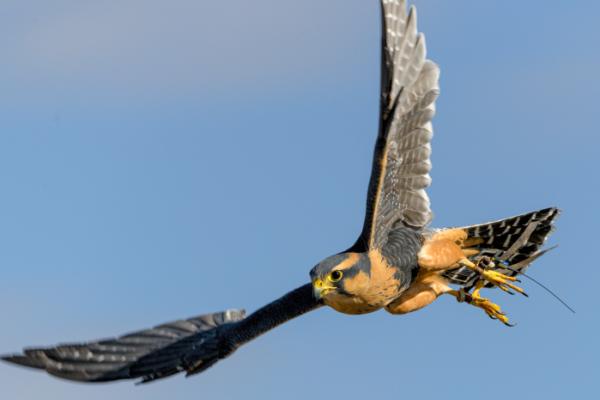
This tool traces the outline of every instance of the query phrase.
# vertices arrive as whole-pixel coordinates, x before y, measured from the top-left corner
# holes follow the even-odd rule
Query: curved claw
[[[501,309],[500,306],[492,302],[489,299],[476,296],[472,298],[471,304],[477,307],[483,309],[490,318],[499,320],[501,322],[505,325],[510,326],[514,326],[509,323],[509,319],[506,315]]]
[[[481,274],[483,279],[495,285],[505,292],[510,292],[511,290],[519,293],[527,297],[526,291],[510,282],[516,282],[519,280],[515,277],[511,277],[495,271],[488,270],[484,270]]]
[[[465,302],[466,303],[482,309],[487,314],[489,318],[498,320],[507,326],[512,327],[516,325],[509,323],[509,317],[502,311],[500,306],[492,302],[488,299],[480,296],[479,291],[484,287],[484,281],[479,281],[476,286],[475,290],[472,294],[465,291],[464,289],[447,291],[447,293],[455,296],[459,303]]]

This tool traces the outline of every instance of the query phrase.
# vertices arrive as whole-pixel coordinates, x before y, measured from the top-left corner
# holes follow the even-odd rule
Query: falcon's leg
[[[472,294],[470,294],[463,289],[457,290],[451,290],[446,293],[455,296],[458,302],[465,302],[479,308],[483,309],[490,318],[498,320],[508,326],[514,326],[509,323],[509,320],[505,313],[503,313],[500,307],[486,298],[481,297],[479,293],[480,291],[485,285],[484,281],[478,281]]]
[[[519,282],[519,280],[515,277],[508,276],[493,270],[494,262],[487,257],[482,257],[476,264],[466,258],[459,261],[460,264],[478,273],[481,277],[481,279],[487,281],[508,293],[513,294],[512,290],[527,296],[523,289],[510,282]]]
[[[402,293],[403,294],[385,307],[387,311],[393,314],[404,314],[418,310],[430,304],[442,294],[450,292],[452,290],[448,285],[446,280],[440,276],[434,273],[427,273],[419,275],[407,290]]]

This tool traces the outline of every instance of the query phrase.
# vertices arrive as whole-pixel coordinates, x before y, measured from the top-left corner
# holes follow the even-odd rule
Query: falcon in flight
[[[231,354],[243,344],[289,320],[325,305],[345,314],[362,314],[384,309],[392,314],[404,314],[418,310],[430,304],[443,294],[454,296],[458,301],[481,309],[490,317],[509,326],[509,320],[499,306],[480,294],[483,288],[498,288],[504,292],[525,294],[518,284],[517,276],[546,251],[540,248],[553,228],[552,223],[559,213],[557,208],[549,208],[494,222],[471,226],[443,229],[428,228],[432,215],[426,189],[430,184],[430,145],[435,104],[439,91],[439,66],[426,58],[425,37],[417,31],[416,8],[406,9],[405,0],[382,0],[382,48],[380,118],[368,191],[363,229],[355,243],[346,250],[324,259],[309,272],[311,281],[247,316],[242,310],[230,310],[172,322],[112,339],[46,348],[27,348],[23,353],[1,357],[5,361],[47,371],[54,376],[75,381],[100,382],[124,379],[138,379],[143,383],[184,372],[188,375],[200,373]]]

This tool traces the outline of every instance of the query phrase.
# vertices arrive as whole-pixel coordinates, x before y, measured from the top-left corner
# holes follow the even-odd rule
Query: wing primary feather
[[[139,383],[147,383],[174,375],[184,371],[190,376],[202,372],[233,353],[237,348],[264,333],[289,320],[321,306],[320,302],[314,298],[311,284],[306,284],[256,311],[245,319],[243,310],[230,310],[173,322],[114,338],[79,344],[65,344],[49,348],[35,348],[25,349],[22,354],[7,355],[0,357],[4,361],[31,368],[44,370],[51,375],[65,379],[83,382],[104,382],[125,379],[140,379]]]
[[[382,0],[382,30],[380,107],[379,130],[375,146],[363,228],[359,237],[349,251],[364,251],[372,249],[381,249],[386,245],[391,229],[399,223],[406,227],[419,230],[427,226],[432,218],[429,199],[425,190],[430,184],[430,144],[433,131],[431,121],[435,113],[435,101],[439,93],[439,67],[426,58],[427,49],[424,35],[418,31],[417,12],[414,6],[407,8],[404,0]]]

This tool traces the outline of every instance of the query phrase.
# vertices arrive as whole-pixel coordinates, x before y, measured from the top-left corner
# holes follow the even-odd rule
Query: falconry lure
[[[392,314],[405,314],[427,306],[442,294],[454,295],[458,301],[481,309],[490,317],[508,325],[509,321],[499,306],[481,295],[481,289],[496,287],[505,292],[525,294],[518,284],[517,276],[546,251],[540,249],[552,229],[552,223],[560,212],[554,207],[491,223],[450,229],[428,229],[432,214],[426,189],[430,184],[430,143],[432,136],[432,119],[438,94],[439,67],[426,58],[425,38],[417,30],[415,8],[406,11],[405,0],[382,0],[383,27],[379,132],[376,141],[363,229],[355,243],[348,249],[319,262],[310,272],[311,281],[247,316],[240,310],[231,310],[168,323],[115,338],[80,344],[69,344],[48,348],[29,348],[19,354],[1,357],[6,361],[41,370],[65,379],[90,382],[136,379],[147,382],[184,372],[190,375],[201,372],[233,353],[237,348],[278,325],[324,305],[346,314],[362,314],[384,309]]]

